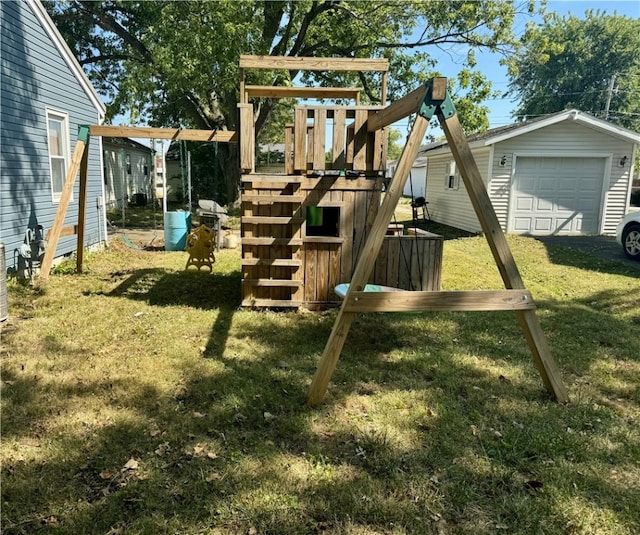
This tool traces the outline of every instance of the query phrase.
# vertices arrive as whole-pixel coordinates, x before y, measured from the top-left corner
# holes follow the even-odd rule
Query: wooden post
[[[240,125],[240,167],[242,172],[247,173],[253,173],[255,169],[255,137],[253,107],[251,104],[238,104]]]
[[[325,394],[356,313],[346,311],[346,304],[352,291],[362,291],[371,273],[388,227],[410,171],[428,127],[429,120],[419,115],[416,119],[408,141],[402,153],[395,173],[381,206],[356,266],[347,295],[344,300],[335,322],[319,364],[311,384],[307,401],[309,406],[317,406],[322,400]]]
[[[82,273],[84,253],[84,241],[86,221],[86,203],[88,179],[88,168],[89,146],[90,137],[88,138],[80,165],[80,181],[79,196],[77,241],[76,253],[77,257],[76,262],[76,269],[77,273]]]
[[[240,68],[239,71],[239,77],[240,81],[239,88],[239,94],[240,100],[239,104],[246,104],[248,101],[245,89],[245,73],[244,68]]]
[[[79,129],[78,139],[74,151],[71,162],[66,174],[65,181],[58,206],[55,219],[51,230],[48,235],[48,241],[46,250],[41,267],[39,278],[40,283],[46,282],[48,279],[54,256],[60,236],[67,210],[73,190],[74,183],[85,151],[89,136],[89,127],[82,125]]]
[[[506,288],[511,289],[526,289],[501,227],[462,128],[456,115],[445,118],[439,110],[438,116],[453,155],[462,176],[467,191]],[[568,395],[555,362],[551,354],[537,316],[534,310],[516,311],[522,329],[546,388],[560,402],[568,402]]]

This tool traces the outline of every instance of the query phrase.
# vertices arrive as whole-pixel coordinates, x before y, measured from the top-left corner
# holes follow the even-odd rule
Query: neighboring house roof
[[[427,157],[422,156],[422,157],[418,156],[414,161],[412,165],[412,168],[418,168],[427,167],[427,163],[428,161]],[[396,160],[392,160],[387,162],[387,168],[389,168],[397,165],[399,160],[397,158]]]
[[[133,148],[147,152],[151,152],[151,148],[130,138],[121,138],[107,137],[103,137],[103,144],[106,143],[123,147]]]
[[[101,120],[103,119],[106,112],[106,108],[101,98],[98,94],[75,57],[73,53],[39,0],[27,0],[27,2],[67,64],[77,79],[98,112]]]
[[[474,147],[487,146],[558,123],[569,120],[575,121],[593,129],[603,131],[627,141],[640,144],[640,133],[635,132],[607,121],[597,118],[590,114],[573,109],[569,109],[542,116],[522,122],[491,129],[479,134],[473,134],[467,137],[469,144]],[[419,155],[449,146],[447,141],[439,141],[421,147]]]

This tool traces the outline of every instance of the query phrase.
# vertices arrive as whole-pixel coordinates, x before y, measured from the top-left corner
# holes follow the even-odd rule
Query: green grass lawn
[[[287,534],[291,533],[372,534],[640,534],[640,269],[595,259],[570,249],[548,249],[533,238],[508,237],[524,279],[536,299],[541,322],[572,399],[566,406],[551,401],[536,370],[513,313],[362,314],[354,323],[324,403],[315,410],[305,406],[307,390],[337,313],[240,310],[240,251],[226,249],[218,253],[214,273],[183,271],[187,253],[136,251],[116,240],[109,251],[88,255],[85,275],[73,275],[62,265],[42,290],[9,282],[10,318],[2,325],[2,531],[6,534]],[[499,275],[482,237],[457,237],[445,241],[443,289],[501,289]]]

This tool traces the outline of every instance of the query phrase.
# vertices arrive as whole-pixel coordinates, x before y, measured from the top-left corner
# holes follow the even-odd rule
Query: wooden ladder
[[[242,306],[251,307],[299,307],[302,301],[303,279],[302,240],[301,227],[304,221],[302,210],[304,196],[299,193],[298,184],[290,182],[285,175],[262,175],[252,174],[243,176],[242,211],[241,220],[242,240]]]

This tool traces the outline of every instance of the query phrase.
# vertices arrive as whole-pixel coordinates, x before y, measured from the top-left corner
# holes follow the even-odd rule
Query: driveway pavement
[[[558,246],[576,249],[602,259],[619,261],[628,266],[636,268],[640,271],[640,262],[628,259],[624,254],[620,245],[616,242],[614,237],[604,236],[536,236],[535,238],[546,245]]]

